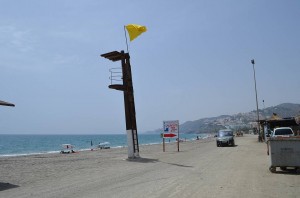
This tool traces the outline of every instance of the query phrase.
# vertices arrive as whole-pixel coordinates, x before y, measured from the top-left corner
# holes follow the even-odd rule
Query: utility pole
[[[131,70],[130,59],[129,53],[124,53],[124,51],[119,52],[117,51],[113,51],[105,54],[102,54],[101,56],[110,60],[114,62],[117,61],[121,61],[122,69],[122,74],[123,84],[113,84],[109,85],[110,90],[111,89],[115,89],[121,91],[123,91],[124,97],[125,114],[126,122],[127,141],[128,145],[128,157],[129,159],[138,158],[139,156],[139,148],[137,131],[136,118],[135,106],[134,99],[134,94],[133,87]]]
[[[253,58],[251,61],[251,62],[253,66],[254,78],[255,88],[256,100],[257,116],[258,131],[259,137],[259,141],[263,141],[261,139],[260,124],[259,119],[258,102],[257,92],[256,81],[255,68],[254,66],[255,62]]]

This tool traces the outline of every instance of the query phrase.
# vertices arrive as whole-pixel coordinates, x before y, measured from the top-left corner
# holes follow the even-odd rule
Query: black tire
[[[270,172],[275,173],[276,171],[276,167],[272,166],[269,167]]]
[[[234,140],[231,141],[231,146],[234,146]]]

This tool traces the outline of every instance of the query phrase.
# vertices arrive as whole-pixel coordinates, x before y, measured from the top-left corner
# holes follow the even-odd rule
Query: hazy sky
[[[138,132],[142,132],[161,128],[164,120],[178,120],[182,123],[206,117],[252,111],[256,108],[253,73],[251,58],[255,60],[259,108],[263,108],[263,99],[266,107],[273,106],[286,102],[299,103],[300,93],[300,0],[251,0],[247,1],[235,0],[181,0],[150,1],[132,0],[30,0],[23,1],[11,0],[0,0],[0,100],[14,103],[16,108],[0,106],[0,134],[30,133],[41,134],[76,134],[125,133],[125,119],[123,93],[109,88],[109,68],[122,66],[120,62],[112,62],[99,55],[116,50],[126,50],[126,45],[123,26],[132,23],[146,26],[149,30],[130,43],[130,51]]]

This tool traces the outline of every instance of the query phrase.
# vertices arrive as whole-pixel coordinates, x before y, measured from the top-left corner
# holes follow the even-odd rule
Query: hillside
[[[188,121],[180,125],[180,133],[212,133],[224,128],[230,128],[234,129],[247,130],[252,128],[252,125],[257,119],[256,109],[252,111],[247,113],[240,113],[232,115],[222,115],[217,117],[205,118],[200,119],[193,121]],[[267,119],[271,117],[275,112],[280,118],[292,117],[296,116],[300,114],[300,104],[284,103],[279,105],[270,107],[263,109],[259,109],[259,113],[260,119]],[[146,133],[161,133],[163,129],[159,129]]]

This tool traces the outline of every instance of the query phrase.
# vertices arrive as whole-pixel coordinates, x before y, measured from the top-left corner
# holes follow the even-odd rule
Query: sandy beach
[[[295,173],[271,173],[268,169],[270,165],[266,144],[257,142],[257,136],[251,135],[246,135],[242,137],[236,137],[236,147],[216,147],[214,138],[205,140],[185,142],[180,144],[180,152],[177,152],[176,144],[168,144],[164,153],[161,145],[140,146],[140,152],[141,158],[136,160],[127,160],[127,149],[125,148],[82,152],[74,154],[54,154],[13,157],[0,157],[0,198],[51,197],[63,198],[86,197],[90,198],[99,197],[126,197],[130,198],[151,197],[231,197],[299,197],[300,191],[300,176]]]

